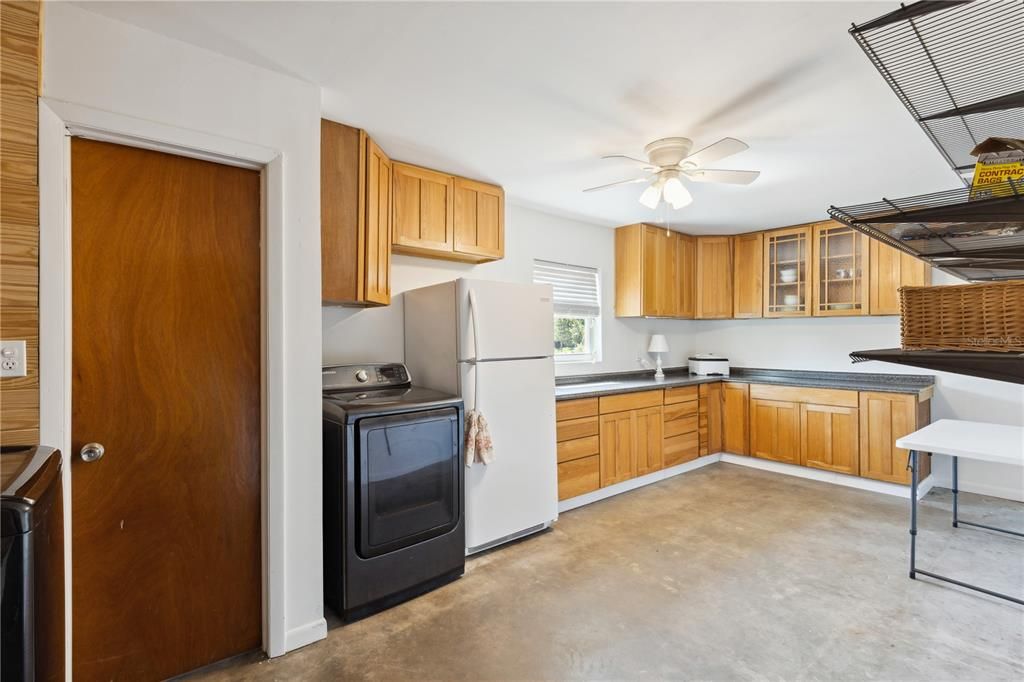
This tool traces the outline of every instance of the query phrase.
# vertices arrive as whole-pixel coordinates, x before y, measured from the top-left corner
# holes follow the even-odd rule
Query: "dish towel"
[[[492,461],[494,455],[492,442],[487,422],[482,413],[475,408],[467,412],[465,416],[465,452],[466,466],[470,467],[477,462],[488,464]]]

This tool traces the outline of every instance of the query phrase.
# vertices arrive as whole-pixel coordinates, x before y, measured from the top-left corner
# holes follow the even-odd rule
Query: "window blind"
[[[600,316],[600,291],[597,269],[581,266],[569,265],[550,261],[534,260],[533,278],[535,283],[548,284],[552,285],[554,313],[558,315],[586,316],[595,317]]]

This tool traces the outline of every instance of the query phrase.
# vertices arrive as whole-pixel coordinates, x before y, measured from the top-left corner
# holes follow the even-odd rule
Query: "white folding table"
[[[910,451],[911,483],[911,525],[910,578],[914,579],[919,574],[1023,605],[1024,600],[980,587],[921,569],[916,567],[916,551],[919,457],[923,454],[945,454],[952,457],[953,527],[971,526],[1022,537],[1024,533],[961,520],[958,514],[958,459],[963,458],[1024,467],[1024,427],[1011,426],[969,421],[943,419],[896,440],[896,446]]]

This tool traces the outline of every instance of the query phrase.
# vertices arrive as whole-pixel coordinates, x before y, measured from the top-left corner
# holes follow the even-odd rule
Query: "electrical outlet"
[[[26,341],[22,340],[10,341],[0,341],[0,378],[19,377],[25,377],[27,372]]]

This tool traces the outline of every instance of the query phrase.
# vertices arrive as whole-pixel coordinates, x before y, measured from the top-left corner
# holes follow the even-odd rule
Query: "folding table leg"
[[[910,551],[910,564],[909,577],[916,580],[916,546],[917,524],[917,508],[918,502],[917,498],[918,478],[918,462],[919,456],[917,450],[912,450],[909,452],[911,465],[911,523],[910,534],[911,538]]]
[[[955,528],[959,526],[958,513],[958,457],[954,456],[952,458],[952,491],[953,499],[952,503],[953,515],[953,520],[952,524]]]

